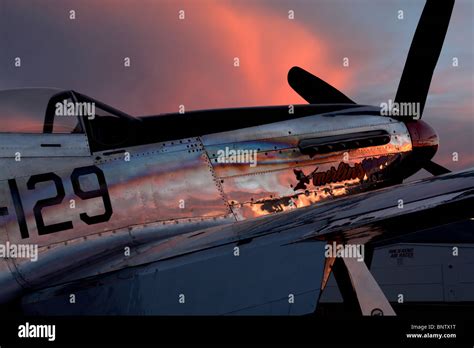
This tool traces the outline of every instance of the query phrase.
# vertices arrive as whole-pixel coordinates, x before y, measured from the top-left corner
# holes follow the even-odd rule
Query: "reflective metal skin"
[[[233,223],[181,234],[134,247],[131,257],[124,258],[122,252],[112,253],[78,269],[61,270],[61,265],[49,264],[57,269],[62,284],[27,295],[22,304],[28,313],[45,315],[164,314],[202,315],[207,314],[308,314],[314,311],[322,284],[324,257],[324,243],[335,240],[352,244],[388,240],[405,233],[428,229],[433,226],[441,226],[452,221],[465,220],[472,216],[472,205],[474,201],[474,169],[447,175],[441,179],[433,178],[328,201],[316,207],[308,207]],[[367,308],[375,306],[373,289],[368,289],[368,276],[361,271],[360,278],[352,278],[363,290],[358,293],[359,301]],[[110,250],[126,240],[119,235],[107,234],[100,238],[95,238],[89,246],[98,252],[108,245]],[[107,270],[112,271],[108,275],[70,283],[74,278]],[[63,248],[62,255],[77,258],[82,254],[79,243],[67,250]],[[64,306],[72,292],[79,299],[89,299],[80,305]],[[141,231],[161,233],[160,224],[150,224]],[[176,298],[183,292],[190,306],[180,305]],[[400,209],[397,203],[399,197],[404,197],[404,208]],[[295,304],[288,303],[288,294],[295,294]],[[233,255],[237,246],[240,250],[240,258]],[[384,315],[391,315],[390,310],[384,309]]]
[[[38,247],[37,261],[12,256],[0,259],[0,304],[29,293],[24,302],[40,309],[38,313],[65,313],[63,294],[87,288],[86,297],[114,295],[114,285],[120,283],[131,291],[117,291],[110,307],[104,306],[101,314],[129,313],[172,314],[268,314],[311,313],[328,279],[333,261],[322,252],[327,242],[364,244],[429,226],[470,218],[474,184],[472,170],[453,174],[431,160],[438,147],[437,135],[431,127],[420,120],[431,80],[444,41],[454,2],[427,2],[416,30],[394,103],[417,103],[422,111],[415,115],[382,116],[381,108],[359,105],[332,86],[299,67],[293,67],[288,74],[289,85],[311,105],[212,110],[191,113],[135,118],[80,93],[47,89],[0,91],[0,243],[18,246],[24,244]],[[383,308],[387,315],[393,311],[365,267],[346,261],[346,267],[364,314]],[[423,167],[440,178],[363,193],[399,183]],[[184,287],[191,296],[191,306],[183,307],[173,301]],[[85,280],[98,276],[113,280],[110,288]],[[76,311],[95,311],[86,300]],[[115,300],[119,303],[128,302],[127,306],[112,307]],[[289,296],[296,295],[299,301],[291,304]],[[247,253],[246,258],[238,259],[240,250]],[[87,106],[87,116],[80,108]],[[214,297],[210,304],[208,292]]]
[[[364,110],[373,112],[373,108],[360,108],[360,116],[346,115],[355,109],[305,117],[248,128],[159,143],[120,148],[116,151],[90,152],[87,139],[84,134],[1,134],[0,162],[7,170],[2,172],[0,205],[8,210],[0,225],[3,240],[15,244],[25,243],[39,245],[38,262],[20,258],[2,259],[2,290],[0,296],[5,301],[15,294],[16,290],[54,284],[53,278],[62,281],[110,271],[117,268],[111,264],[110,254],[121,253],[124,261],[130,256],[123,256],[123,248],[127,246],[134,252],[134,247],[182,233],[317,204],[325,200],[370,189],[392,179],[390,173],[413,148],[404,123],[385,117],[363,115]],[[338,151],[311,156],[301,153],[298,143],[303,139],[368,131],[375,129],[386,131],[390,136],[389,142],[383,145]],[[105,214],[104,200],[100,197],[79,199],[72,177],[77,168],[98,167],[103,174],[113,212],[108,220],[96,223],[85,223],[83,215],[94,216]],[[34,212],[40,200],[58,195],[58,188],[51,182],[38,183],[33,187],[30,183],[32,176],[52,171],[64,186],[64,196],[60,203],[44,207],[40,210],[44,225],[49,226],[69,222],[71,227],[54,233],[39,234]],[[227,149],[256,151],[255,166],[248,163],[232,163],[230,158],[219,159],[218,153]],[[18,211],[9,188],[11,178],[15,180],[23,211],[28,237],[21,230]],[[97,174],[90,173],[81,177],[77,185],[84,193],[100,189]],[[41,147],[45,144],[60,144],[60,147]],[[21,152],[21,161],[15,160],[15,152]],[[87,264],[93,264],[92,270],[88,270]],[[69,271],[80,268],[79,273]]]
[[[411,161],[422,158],[413,155],[415,150],[436,149],[437,139],[433,130],[424,123],[413,124],[386,117],[374,116],[378,108],[357,106],[335,111],[251,127],[193,137],[99,151],[90,149],[90,134],[0,133],[0,164],[4,169],[0,175],[0,205],[7,213],[0,216],[0,234],[2,243],[37,245],[39,254],[36,263],[24,258],[0,259],[0,301],[4,302],[22,294],[24,290],[36,289],[154,262],[183,253],[189,243],[182,238],[192,238],[192,250],[206,247],[198,236],[215,232],[220,245],[235,239],[225,234],[223,228],[231,229],[238,240],[247,238],[247,228],[234,230],[236,221],[248,220],[252,225],[259,226],[255,218],[321,204],[328,200],[385,186],[398,182],[401,170]],[[343,144],[344,148],[305,154],[300,147],[302,140],[321,139],[338,139],[346,134],[350,137],[374,131],[384,132],[388,139],[382,144]],[[38,228],[38,215],[45,227],[60,226],[59,231],[44,233]],[[59,195],[63,189],[63,197],[38,208],[38,204]],[[301,291],[320,291],[301,283]],[[273,277],[284,277],[282,268]],[[46,173],[47,179],[37,179]]]
[[[365,190],[390,179],[391,164],[400,161],[411,149],[410,139],[404,124],[384,117],[370,116],[348,116],[333,114],[329,117],[321,116],[308,117],[261,127],[257,130],[250,129],[211,135],[203,137],[203,142],[227,200],[239,220],[305,206],[331,198]],[[384,145],[353,149],[322,154],[311,157],[300,152],[297,145],[301,139],[366,131],[371,129],[385,130],[390,136],[390,142]],[[217,150],[227,148],[257,150],[257,164],[254,168],[248,164],[219,163],[217,159]],[[351,177],[349,171],[358,166],[362,168],[357,177]],[[328,179],[318,177],[317,173],[327,173]],[[329,180],[330,175],[337,177],[333,180]],[[345,168],[336,173],[339,167]],[[250,141],[249,137],[257,138]]]

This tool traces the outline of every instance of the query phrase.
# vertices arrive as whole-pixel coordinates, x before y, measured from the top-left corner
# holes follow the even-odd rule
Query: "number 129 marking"
[[[71,181],[75,194],[83,200],[101,197],[103,202],[105,212],[99,215],[89,216],[86,212],[79,215],[81,220],[89,225],[95,224],[108,221],[112,215],[113,211],[109,194],[103,171],[99,168],[95,166],[75,168],[71,174]],[[72,229],[73,225],[72,221],[67,221],[49,225],[45,225],[42,213],[43,208],[56,205],[61,204],[65,196],[64,186],[60,177],[56,174],[51,172],[31,176],[27,182],[27,186],[28,190],[34,190],[36,185],[41,182],[53,181],[56,191],[56,196],[37,201],[33,208],[33,212],[35,219],[39,236],[62,231]],[[21,199],[15,178],[8,181],[18,221],[22,239],[29,238],[29,234]],[[89,191],[85,191],[81,188],[79,178],[90,174],[95,174],[99,184],[99,189]]]

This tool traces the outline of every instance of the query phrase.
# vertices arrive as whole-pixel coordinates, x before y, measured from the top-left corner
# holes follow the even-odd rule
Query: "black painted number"
[[[71,180],[74,192],[78,197],[84,200],[101,197],[103,202],[104,209],[104,213],[98,215],[90,216],[86,213],[79,214],[81,220],[89,225],[108,221],[111,217],[113,212],[110,198],[104,174],[101,169],[95,166],[75,168],[71,175]],[[55,196],[37,201],[33,208],[33,212],[35,219],[39,235],[43,235],[62,231],[72,229],[73,225],[72,221],[67,221],[49,225],[45,225],[42,213],[44,208],[62,203],[65,196],[65,192],[63,183],[60,177],[52,172],[31,176],[27,183],[28,190],[35,190],[38,183],[47,182],[52,181],[56,192]],[[20,229],[21,238],[29,238],[29,234],[22,202],[15,178],[8,181]],[[95,175],[99,184],[99,189],[94,190],[84,191],[81,187],[79,178],[91,174]]]
[[[61,204],[65,196],[65,192],[63,184],[60,177],[54,173],[50,172],[48,173],[40,174],[31,176],[27,183],[27,188],[31,190],[35,189],[36,184],[42,182],[53,181],[56,189],[57,196],[37,201],[33,209],[39,236],[41,235],[72,229],[73,225],[71,221],[63,222],[49,225],[45,225],[42,214],[42,209],[46,207]]]
[[[82,199],[85,200],[93,198],[102,197],[103,203],[105,211],[102,215],[90,216],[86,213],[80,213],[80,219],[89,225],[108,221],[112,214],[112,208],[107,186],[103,172],[97,166],[90,166],[88,167],[76,168],[71,175],[71,181],[76,195]],[[97,178],[100,187],[96,190],[87,191],[83,191],[80,186],[79,177],[89,174],[95,174]]]

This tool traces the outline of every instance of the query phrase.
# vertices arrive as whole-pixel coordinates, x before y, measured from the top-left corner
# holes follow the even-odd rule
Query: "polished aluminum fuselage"
[[[0,207],[7,207],[8,214],[0,216],[0,243],[35,244],[40,249],[37,262],[19,258],[0,258],[0,302],[10,299],[23,288],[40,287],[112,271],[128,266],[127,261],[135,246],[169,238],[180,234],[320,203],[328,199],[370,189],[373,185],[390,179],[390,170],[412,151],[410,136],[404,123],[387,117],[364,115],[344,115],[347,110],[327,114],[311,116],[254,127],[167,142],[142,145],[114,151],[90,152],[86,134],[16,134],[0,133]],[[298,146],[299,140],[382,129],[391,135],[389,144],[309,156],[300,152]],[[89,225],[80,219],[80,214],[96,215],[104,212],[104,205],[101,198],[81,199],[76,196],[70,178],[74,168],[96,166],[104,173],[113,211],[109,221]],[[56,188],[50,183],[40,183],[33,189],[28,188],[27,182],[32,175],[53,171],[64,183],[65,196],[61,203],[41,209],[45,225],[71,221],[74,228],[39,236],[33,211],[38,200],[56,196]],[[301,186],[297,173],[329,173],[342,164],[347,168],[364,167],[364,174],[342,180],[319,180],[319,185],[310,180]],[[218,161],[219,151],[227,149],[256,151],[256,165]],[[29,237],[23,239],[8,181],[15,178],[22,203]],[[83,176],[80,180],[83,191],[98,189],[96,176]],[[155,261],[159,256],[142,251],[141,263]],[[43,143],[61,143],[60,147],[42,147]]]

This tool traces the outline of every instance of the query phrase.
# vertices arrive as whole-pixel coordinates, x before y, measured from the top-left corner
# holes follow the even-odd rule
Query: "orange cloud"
[[[217,6],[213,7],[211,16],[218,19],[216,27],[220,29],[216,32],[219,42],[224,43],[222,49],[229,57],[229,63],[234,56],[239,57],[245,90],[245,97],[253,103],[268,104],[276,104],[297,101],[301,101],[286,83],[286,73],[294,65],[299,65],[315,71],[329,82],[343,89],[347,87],[349,80],[349,76],[346,71],[342,71],[342,64],[337,65],[329,60],[328,53],[330,47],[322,38],[316,37],[299,22],[288,18],[286,13],[277,14],[258,8],[249,11],[247,7],[241,7],[226,3],[221,3]]]
[[[282,104],[294,102],[305,102],[286,84],[286,74],[293,65],[299,65],[315,72],[330,83],[342,89],[347,88],[350,77],[347,71],[343,71],[342,64],[337,64],[329,59],[330,45],[320,37],[316,37],[298,21],[288,19],[287,13],[276,14],[261,8],[253,8],[249,10],[248,6],[237,6],[230,3],[219,2],[205,13],[206,20],[198,25],[200,29],[213,39],[209,43],[213,46],[217,43],[220,47],[213,47],[213,51],[220,50],[219,58],[226,60],[216,63],[228,65],[229,69],[229,79],[234,78],[241,90],[236,95],[235,103],[246,104]],[[239,69],[233,66],[235,56],[241,61]],[[203,49],[206,49],[206,43],[203,43]],[[213,22],[207,19],[214,18]]]
[[[288,70],[296,64],[315,74],[343,91],[349,88],[352,72],[342,67],[342,61],[333,61],[331,57],[331,44],[321,34],[317,36],[301,22],[289,19],[286,12],[277,13],[262,7],[221,1],[213,2],[211,6],[200,6],[188,3],[182,7],[175,5],[170,9],[163,3],[156,5],[162,10],[166,7],[166,13],[176,13],[176,16],[166,16],[155,30],[166,31],[167,38],[172,38],[181,56],[176,54],[176,61],[166,61],[167,68],[173,71],[173,79],[164,86],[152,81],[152,88],[167,89],[168,100],[155,101],[157,111],[176,111],[177,105],[186,104],[186,110],[193,109],[298,103],[307,103],[288,86],[286,78]],[[186,19],[181,24],[177,17],[179,8],[186,8]],[[234,58],[239,58],[240,67],[234,67]],[[186,55],[195,55],[195,60],[182,56],[181,51]]]
[[[95,78],[82,85],[78,89],[135,115],[177,111],[179,105],[185,104],[186,110],[244,106],[307,103],[290,88],[287,82],[287,73],[292,66],[297,65],[313,73],[343,91],[350,89],[351,78],[355,72],[342,66],[342,59],[333,58],[337,43],[330,39],[329,32],[318,31],[316,23],[309,25],[297,18],[293,20],[289,19],[286,10],[277,10],[270,6],[247,2],[225,1],[156,1],[124,2],[113,0],[105,0],[100,2],[86,1],[78,5],[78,11],[81,15],[75,26],[63,26],[58,23],[56,32],[63,33],[64,37],[57,37],[53,47],[64,47],[63,39],[74,43],[73,51],[65,51],[80,63],[81,73]],[[124,69],[120,64],[124,56],[131,57],[132,65],[130,69]],[[82,81],[75,71],[67,71],[67,81]],[[185,20],[179,20],[178,14],[181,9],[185,10]],[[240,67],[234,67],[234,57],[239,57]]]

